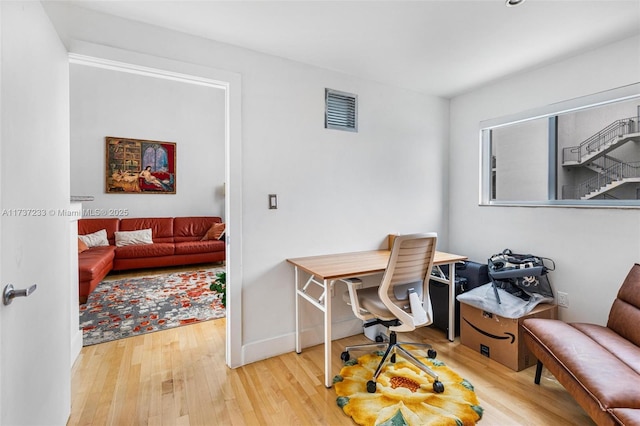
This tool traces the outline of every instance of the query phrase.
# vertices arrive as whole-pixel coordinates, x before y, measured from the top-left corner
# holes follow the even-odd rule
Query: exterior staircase
[[[617,173],[620,168],[619,166],[624,163],[620,160],[616,158],[609,156],[605,154],[593,160],[583,164],[583,166],[601,175],[605,175],[608,173],[614,180],[618,180],[620,177]]]
[[[577,146],[563,148],[563,167],[585,167],[595,172],[595,176],[577,185],[563,187],[563,199],[577,199],[586,200],[596,198],[613,198],[608,192],[627,183],[640,183],[640,162],[626,163],[607,154],[630,141],[640,142],[640,117],[633,117],[615,121]]]
[[[586,200],[598,197],[613,198],[607,195],[608,192],[627,183],[640,183],[640,162],[626,163],[606,155],[604,155],[599,158],[591,162],[583,165],[596,172],[597,175],[575,186],[567,186],[563,188],[563,198],[568,199],[579,199]]]
[[[630,141],[640,142],[640,126],[638,122],[638,117],[632,117],[615,121],[577,146],[569,147],[563,149],[563,166],[581,166],[600,157]]]

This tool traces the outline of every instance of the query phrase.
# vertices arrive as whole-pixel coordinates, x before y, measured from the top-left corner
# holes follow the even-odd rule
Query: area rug
[[[432,369],[439,377],[445,388],[444,393],[434,393],[433,388],[433,379],[397,354],[396,364],[388,363],[378,380],[376,393],[367,393],[366,382],[371,380],[381,358],[382,352],[362,356],[356,360],[348,361],[334,380],[334,387],[338,396],[337,401],[338,406],[359,425],[409,426],[426,425],[475,425],[481,418],[483,413],[472,385],[438,360],[418,356],[417,358]]]
[[[80,306],[80,327],[83,332],[83,346],[87,346],[132,336],[166,329],[188,324],[224,317],[226,312],[220,300],[220,295],[209,288],[217,271],[223,271],[224,267],[187,272],[174,273],[106,281],[101,282],[89,296],[87,303]]]

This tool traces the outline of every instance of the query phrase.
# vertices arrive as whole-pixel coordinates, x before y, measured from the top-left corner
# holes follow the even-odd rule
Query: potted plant
[[[212,282],[210,286],[210,290],[215,291],[220,299],[223,306],[226,308],[226,271],[220,271],[215,274],[215,278],[213,282]]]

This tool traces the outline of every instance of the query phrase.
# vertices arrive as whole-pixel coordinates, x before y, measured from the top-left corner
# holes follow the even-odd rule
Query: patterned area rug
[[[439,377],[445,388],[444,393],[434,393],[433,388],[433,379],[397,354],[396,364],[388,363],[378,380],[376,393],[367,393],[366,384],[373,376],[383,353],[378,351],[347,362],[338,376],[334,377],[334,386],[338,396],[337,403],[358,425],[410,426],[419,425],[474,425],[481,419],[483,410],[480,406],[472,385],[446,366],[442,361],[418,356],[417,358],[431,368]]]
[[[225,269],[220,267],[194,271],[106,281],[101,282],[89,297],[86,304],[80,306],[80,327],[83,331],[83,347],[109,341],[184,325],[224,317],[226,312],[219,299],[219,294],[208,289],[215,277],[215,273]]]

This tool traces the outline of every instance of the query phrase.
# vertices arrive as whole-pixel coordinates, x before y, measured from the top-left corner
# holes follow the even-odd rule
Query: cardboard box
[[[527,315],[517,319],[511,319],[487,312],[467,304],[461,303],[460,319],[461,325],[461,343],[502,364],[516,371],[524,369],[536,364],[537,360],[525,344],[522,338],[523,331],[520,325],[525,318],[557,318],[557,305],[545,304],[540,304]]]

